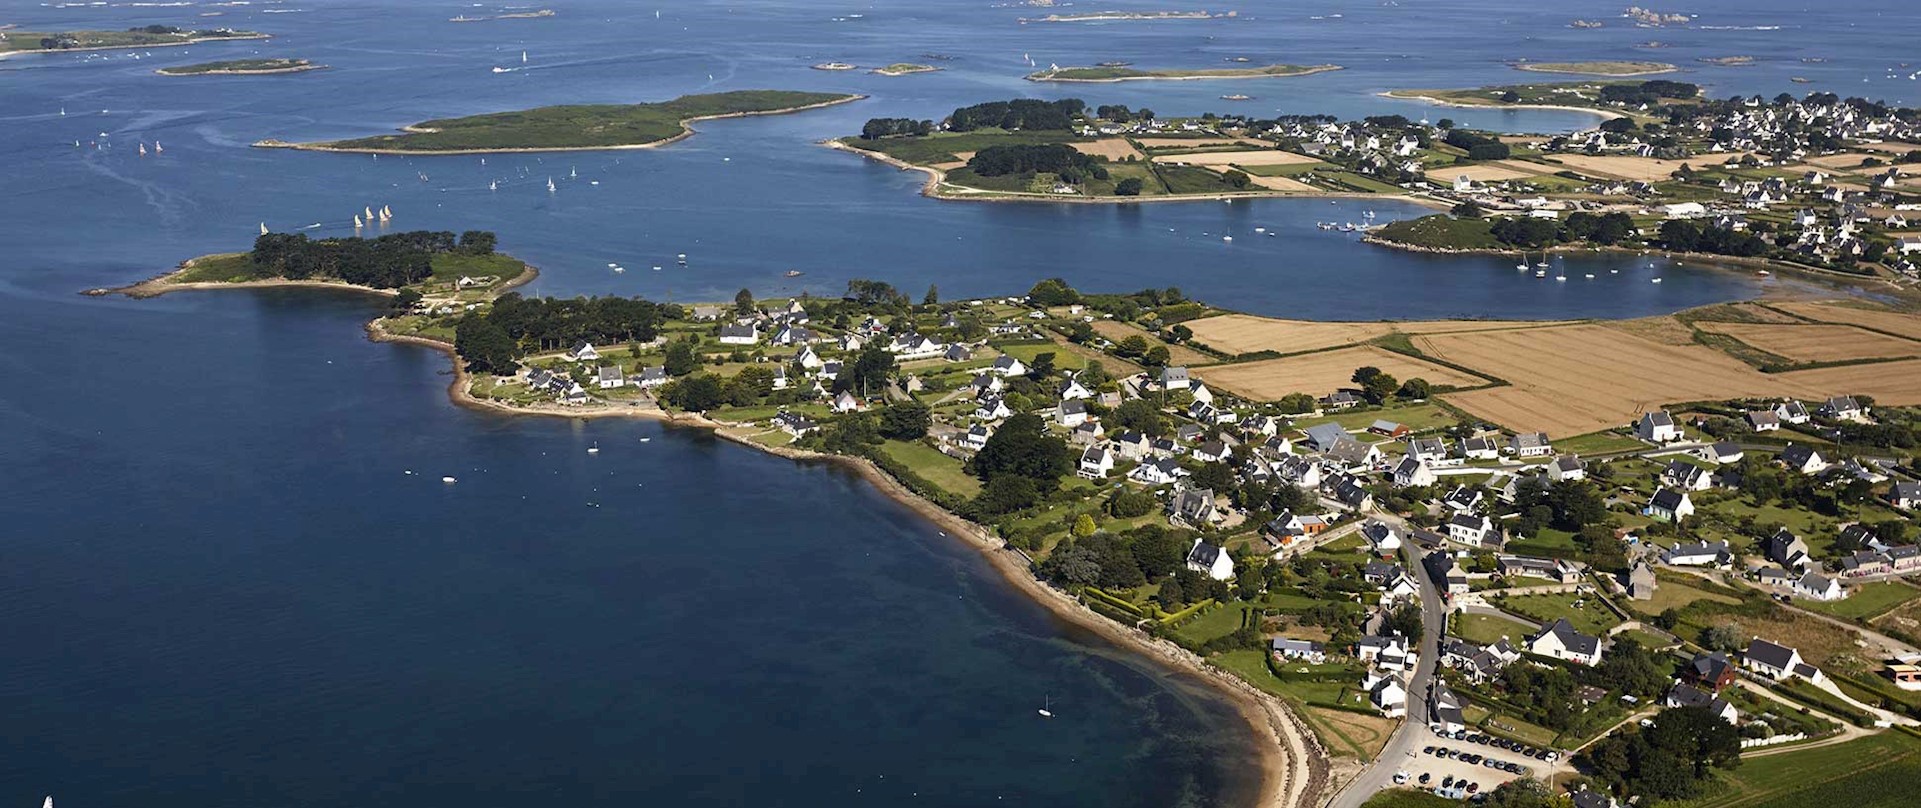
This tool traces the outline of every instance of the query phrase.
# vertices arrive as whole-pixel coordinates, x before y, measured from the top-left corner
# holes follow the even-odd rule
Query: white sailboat
[[[154,152],[158,154],[164,151],[164,150],[160,142],[157,139],[154,145]]]
[[[353,215],[353,224],[354,228],[359,229],[364,226],[364,222],[358,214]]]
[[[363,214],[366,220],[370,221],[374,219],[375,215],[370,206],[363,206]]]
[[[547,181],[547,188],[551,193],[556,191],[557,189],[555,184],[551,177]]]
[[[497,191],[498,184],[497,180],[490,182],[489,191]]]
[[[577,178],[577,168],[573,167],[570,167],[570,171],[569,178]]]
[[[259,234],[264,236],[269,234],[269,231],[266,225],[262,221],[259,226]]]
[[[1521,255],[1519,263],[1514,267],[1520,271],[1526,271],[1529,267],[1526,257],[1525,250]]]
[[[140,143],[138,147],[138,151],[141,156],[145,156],[148,152],[144,143]]]
[[[379,213],[379,220],[382,222],[386,222],[392,219],[392,214],[389,206],[382,205],[383,207]]]
[[[525,65],[528,61],[528,57],[527,53],[524,49],[521,54],[521,62]]]
[[[1051,696],[1046,696],[1044,702],[1044,707],[1037,710],[1038,714],[1043,717],[1052,718],[1053,714],[1051,711]]]
[[[599,453],[597,441],[590,446],[587,451],[590,454],[595,454]]]

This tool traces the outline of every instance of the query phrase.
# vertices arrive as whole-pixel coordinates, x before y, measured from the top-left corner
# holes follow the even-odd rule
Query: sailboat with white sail
[[[1044,707],[1037,710],[1038,714],[1043,717],[1050,718],[1055,717],[1051,710],[1051,694],[1044,699]]]
[[[383,205],[383,207],[378,214],[379,221],[383,223],[390,221],[393,215],[389,206]]]
[[[263,236],[269,234],[269,231],[266,225],[262,221],[259,225],[259,234]]]

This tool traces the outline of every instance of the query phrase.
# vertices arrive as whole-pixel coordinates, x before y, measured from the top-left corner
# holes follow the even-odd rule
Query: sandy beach
[[[1535,109],[1580,112],[1595,115],[1604,119],[1627,118],[1626,114],[1593,108],[1559,105],[1487,103],[1483,104],[1465,103],[1447,100],[1431,96],[1411,93],[1407,91],[1385,91],[1376,95],[1397,100],[1417,100],[1444,107],[1490,109]]]
[[[343,153],[401,155],[456,155],[636,150],[658,148],[673,144],[696,134],[691,124],[703,121],[756,116],[788,114],[864,100],[866,95],[854,94],[847,97],[813,104],[771,110],[727,113],[688,118],[681,121],[681,132],[667,138],[646,143],[595,146],[497,148],[424,150],[383,148],[353,148],[329,146],[322,143],[298,143],[269,139],[253,142],[252,147]],[[409,126],[401,128],[402,133],[430,133],[438,130]]]
[[[1077,83],[1114,83],[1130,81],[1180,81],[1203,80],[1292,78],[1345,69],[1339,65],[1328,64],[1309,66],[1297,72],[1281,73],[1263,73],[1255,72],[1217,75],[1153,76],[1130,76],[1092,79],[1082,78],[1060,78],[1044,72],[1024,76],[1026,80],[1038,82]]]

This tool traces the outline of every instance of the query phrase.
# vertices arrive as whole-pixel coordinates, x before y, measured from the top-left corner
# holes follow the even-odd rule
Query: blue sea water
[[[397,229],[489,229],[544,272],[531,292],[713,299],[735,291],[835,293],[859,276],[955,296],[1019,293],[1042,275],[1105,291],[1176,284],[1203,300],[1261,313],[1318,318],[1637,316],[1756,293],[1749,275],[1620,258],[1570,259],[1568,284],[1525,279],[1504,259],[1422,257],[1367,247],[1312,223],[1419,215],[1411,206],[1350,200],[1088,206],[960,204],[918,197],[921,178],[814,145],[876,116],[930,116],[989,97],[1070,95],[1178,114],[1228,108],[1228,92],[1257,97],[1235,109],[1354,115],[1393,111],[1515,131],[1566,131],[1592,122],[1583,112],[1447,110],[1375,97],[1386,89],[1527,80],[1506,59],[1664,59],[1721,95],[1825,89],[1912,101],[1914,83],[1888,78],[1921,21],[1906,5],[1843,1],[1817,17],[1783,2],[1710,4],[1689,29],[1631,29],[1611,3],[1333,2],[1243,4],[1236,20],[1074,24],[1018,23],[1047,11],[982,2],[566,2],[552,19],[447,23],[503,7],[465,3],[308,2],[67,7],[0,1],[0,20],[23,30],[170,24],[258,28],[276,39],[129,52],[24,56],[0,61],[0,371],[0,693],[0,804],[24,804],[53,792],[64,806],[487,805],[538,797],[592,805],[1238,805],[1249,799],[1253,734],[1209,692],[1072,629],[1011,593],[971,551],[839,470],[793,464],[653,424],[503,418],[453,407],[440,354],[361,338],[375,304],[357,297],[287,291],[186,294],[141,301],[73,294],[153,275],[189,256],[244,247],[259,226],[341,236],[362,206],[392,206]],[[435,117],[556,103],[657,100],[689,92],[767,87],[864,92],[868,101],[799,115],[702,123],[695,138],[652,151],[447,158],[381,158],[250,149],[253,140],[356,137]],[[1065,65],[1110,60],[1198,68],[1228,58],[1347,65],[1343,71],[1285,80],[1056,86],[1023,82],[1024,56]],[[277,77],[160,78],[154,67],[257,54],[308,57],[331,69]],[[943,55],[943,73],[896,78],[809,70],[811,63],[917,61]],[[1760,55],[1753,68],[1710,68],[1697,57]],[[1158,10],[1166,3],[1116,0],[1099,8]],[[1610,21],[1598,31],[1565,28],[1576,16]]]

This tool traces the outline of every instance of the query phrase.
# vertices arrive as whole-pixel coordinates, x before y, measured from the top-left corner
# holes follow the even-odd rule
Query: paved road
[[[1404,562],[1419,581],[1422,607],[1423,634],[1419,652],[1420,662],[1408,685],[1407,717],[1396,730],[1375,760],[1327,803],[1328,808],[1358,808],[1378,791],[1391,786],[1393,774],[1411,764],[1421,748],[1431,742],[1433,737],[1428,727],[1428,689],[1439,660],[1439,640],[1443,633],[1447,607],[1443,597],[1419,563],[1419,550],[1412,541],[1403,541],[1402,553]],[[1396,517],[1383,514],[1370,515],[1396,527],[1406,537],[1409,526]]]

